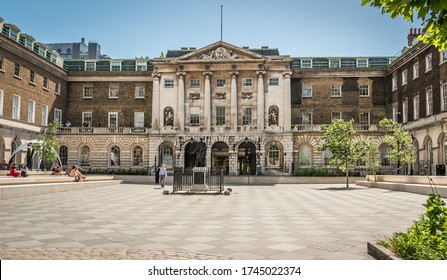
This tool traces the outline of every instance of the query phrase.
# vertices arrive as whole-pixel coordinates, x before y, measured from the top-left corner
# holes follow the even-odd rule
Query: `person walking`
[[[160,182],[161,188],[164,188],[165,182],[167,175],[167,171],[165,165],[166,164],[163,164],[159,171],[160,175],[159,174],[160,178]]]
[[[159,181],[160,175],[160,166],[156,166],[155,169],[155,183],[158,184],[160,183],[160,179]]]

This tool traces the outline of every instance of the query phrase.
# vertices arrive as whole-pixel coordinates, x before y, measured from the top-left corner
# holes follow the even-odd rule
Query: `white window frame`
[[[432,70],[432,53],[430,53],[425,56],[425,72],[428,72]]]
[[[426,89],[426,116],[432,115],[433,113],[433,91],[431,87],[430,87]]]
[[[4,57],[1,53],[0,56],[0,71],[3,72],[5,71],[4,67],[5,63],[4,64],[5,59],[4,61]]]
[[[43,126],[47,126],[48,124],[48,105],[43,104],[41,108],[41,125]]]
[[[61,83],[57,82],[55,84],[55,94],[60,95],[61,87]]]
[[[313,116],[312,112],[302,112],[302,117],[301,121],[302,125],[312,125],[313,123]]]
[[[19,95],[15,95],[14,93],[13,97],[12,108],[12,118],[15,119],[20,120],[20,109],[21,97]]]
[[[413,65],[413,80],[419,77],[419,61],[416,61]]]
[[[253,124],[253,107],[251,106],[243,106],[242,109],[242,125],[245,126],[249,126]]]
[[[145,97],[145,86],[135,86],[135,99],[144,99]]]
[[[93,97],[93,86],[91,85],[84,85],[83,88],[83,99],[92,99]]]
[[[242,86],[245,87],[252,87],[253,85],[253,79],[251,78],[242,78]]]
[[[397,72],[393,72],[395,73],[392,73],[392,88],[393,92],[395,90],[397,90]]]
[[[62,124],[63,118],[62,110],[60,109],[55,108],[54,111],[54,120],[60,122],[58,123]]]
[[[136,61],[136,71],[147,71],[147,61]]]
[[[35,121],[35,105],[37,103],[33,100],[28,100],[28,122],[30,123],[34,123]]]
[[[119,127],[118,124],[119,124],[118,120],[119,122],[118,116],[119,118],[118,112],[109,112],[108,115],[108,127]],[[114,126],[111,126],[112,122],[112,118],[114,115],[115,121]]]
[[[357,68],[360,68],[369,67],[369,59],[367,58],[357,58],[356,60],[356,64]]]
[[[402,103],[402,121],[403,123],[407,123],[408,121],[408,100],[406,97]]]
[[[121,63],[123,62],[120,61],[110,61],[110,71],[121,71],[122,67]]]
[[[14,65],[14,77],[21,78],[21,65],[19,63],[15,62]]]
[[[43,88],[46,90],[50,89],[49,88],[49,81],[48,77],[43,77]]]
[[[369,97],[370,95],[370,86],[368,85],[359,85],[359,96],[362,97]],[[365,93],[366,91],[366,95]]]
[[[312,85],[306,84],[302,84],[302,97],[312,97],[313,94]]]
[[[332,68],[340,68],[341,66],[341,59],[329,59],[329,67]],[[334,64],[336,64],[339,66],[334,66]]]
[[[88,124],[88,127],[92,127],[92,124],[93,116],[91,111],[87,111],[89,112],[82,112],[82,125],[86,124],[84,123]]]
[[[115,85],[111,85],[110,87],[109,85],[109,99],[118,99],[119,97],[119,86]]]
[[[362,126],[370,125],[370,112],[363,112],[359,114],[359,124]],[[365,120],[364,116],[367,116],[367,120]]]
[[[331,123],[332,121],[332,120],[337,119],[342,119],[342,112],[331,112]]]
[[[399,110],[398,105],[398,103],[397,102],[393,104],[392,107],[392,112],[393,116],[392,119],[396,122],[398,122],[398,111],[399,113],[398,108]]]
[[[96,71],[96,62],[94,61],[85,61],[85,71]]]
[[[441,102],[442,100],[441,109],[443,111],[447,111],[447,82],[442,84],[441,85]]]
[[[144,112],[134,112],[134,127],[144,127]]]
[[[271,77],[273,78],[269,78],[269,86],[279,86],[279,78],[277,77]]]
[[[226,107],[224,106],[216,106],[216,125],[219,126],[224,126],[226,123]],[[220,112],[221,114],[223,109],[223,115],[220,114]],[[224,120],[223,121],[223,122],[220,121]]]
[[[190,107],[189,120],[190,127],[191,126],[199,126],[200,124],[200,107],[192,106],[194,107]],[[194,119],[193,117],[194,114]],[[197,122],[196,121],[197,118]],[[196,116],[197,114],[197,117]]]
[[[304,59],[301,59],[301,68],[313,68],[313,59],[306,58],[302,58]]]
[[[408,71],[409,70],[405,69],[404,70],[403,69],[401,73],[402,77],[402,85],[406,85],[408,82]]]
[[[0,89],[0,116],[4,115],[3,114],[3,110],[4,98],[4,90]]]
[[[416,94],[413,98],[413,118],[414,120],[418,120],[420,117],[420,105],[419,101],[420,99],[419,94]]]
[[[340,85],[332,85],[331,88],[331,97],[342,97],[342,86]]]
[[[447,60],[447,50],[443,50],[445,51],[440,51],[440,64],[442,64],[446,62]]]
[[[174,80],[172,79],[164,79],[164,88],[174,88]]]
[[[36,75],[35,71],[31,70],[30,71],[30,80],[29,82],[34,85],[36,85]]]
[[[200,80],[198,79],[191,79],[190,82],[190,88],[200,88]]]
[[[226,79],[222,78],[217,78],[216,81],[216,87],[217,87],[221,88],[226,86]]]

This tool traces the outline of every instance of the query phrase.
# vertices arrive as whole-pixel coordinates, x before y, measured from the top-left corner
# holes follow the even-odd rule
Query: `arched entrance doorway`
[[[240,175],[246,175],[248,174],[255,175],[256,169],[256,147],[253,143],[246,141],[240,144],[238,148],[238,170]]]
[[[224,175],[228,175],[229,169],[229,149],[227,144],[223,142],[215,142],[211,148],[211,152],[212,164],[211,164],[213,173],[214,171],[223,170]]]

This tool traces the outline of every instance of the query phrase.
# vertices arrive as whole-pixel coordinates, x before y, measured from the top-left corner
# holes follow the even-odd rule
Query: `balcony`
[[[144,127],[64,127],[56,129],[58,134],[68,134],[72,135],[81,134],[134,134],[132,135],[139,134],[147,134],[150,132],[148,128]]]

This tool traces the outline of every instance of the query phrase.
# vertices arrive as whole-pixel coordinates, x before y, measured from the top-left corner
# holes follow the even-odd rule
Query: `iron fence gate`
[[[222,168],[217,170],[206,169],[206,171],[202,171],[194,173],[193,168],[174,167],[173,192],[183,191],[190,192],[194,192],[194,185],[198,184],[206,186],[206,191],[211,191],[220,193],[224,191],[224,176]]]

